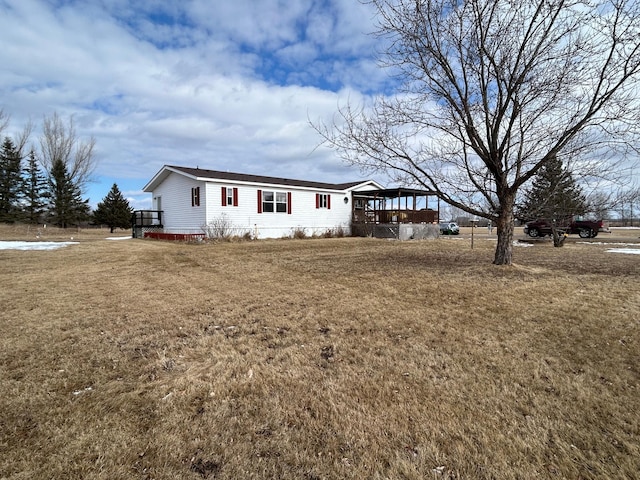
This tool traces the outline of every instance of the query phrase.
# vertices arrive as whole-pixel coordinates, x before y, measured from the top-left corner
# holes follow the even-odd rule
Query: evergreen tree
[[[88,200],[82,200],[80,189],[70,176],[65,163],[58,158],[53,164],[50,173],[49,182],[49,192],[50,198],[49,211],[50,219],[54,224],[63,228],[76,224],[89,218],[89,209]]]
[[[570,172],[564,168],[561,160],[554,156],[534,177],[531,188],[525,194],[523,204],[517,209],[517,217],[524,221],[529,221],[539,218],[543,218],[563,222],[576,215],[585,215],[587,208],[586,199],[581,189],[575,182]]]
[[[23,173],[23,210],[22,215],[24,220],[29,223],[34,224],[40,222],[45,210],[49,196],[47,189],[47,181],[39,167],[33,148],[28,155],[27,165]]]
[[[110,232],[113,233],[115,228],[129,228],[131,224],[131,215],[133,210],[130,206],[128,201],[124,197],[119,190],[117,184],[114,183],[111,189],[102,202],[98,203],[97,207],[93,214],[94,222],[98,224],[105,224],[110,227]]]
[[[22,159],[20,151],[9,137],[5,137],[0,153],[0,221],[7,222],[12,222],[18,219],[20,195],[22,191],[21,162]]]

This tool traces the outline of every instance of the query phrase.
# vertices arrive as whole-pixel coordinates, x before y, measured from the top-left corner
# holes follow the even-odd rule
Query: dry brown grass
[[[640,256],[605,253],[608,246],[571,243],[559,250],[546,243],[516,250],[515,267],[491,266],[495,242],[478,238],[472,251],[468,238],[405,243],[366,239],[289,240],[196,245],[137,240],[105,241],[106,232],[80,232],[73,236],[81,243],[55,251],[0,251],[0,479],[115,479],[234,479],[255,478],[326,479],[431,479],[636,478],[640,467],[640,375],[639,366]]]

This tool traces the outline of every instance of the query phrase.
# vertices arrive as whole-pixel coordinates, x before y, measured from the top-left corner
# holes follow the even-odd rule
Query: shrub
[[[292,229],[291,238],[296,239],[306,239],[307,237],[306,229],[302,227],[296,227]]]
[[[236,230],[237,230],[228,216],[224,213],[209,222],[208,224],[202,226],[201,229],[206,235],[208,239],[212,239],[227,240],[231,238]]]

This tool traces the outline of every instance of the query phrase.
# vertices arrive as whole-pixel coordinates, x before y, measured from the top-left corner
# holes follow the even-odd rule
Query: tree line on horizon
[[[77,137],[72,116],[66,123],[55,113],[43,120],[42,134],[39,138],[39,150],[32,146],[26,148],[34,126],[29,122],[19,134],[13,136],[5,135],[0,150],[0,222],[7,223],[50,224],[64,228],[87,222],[109,226],[112,232],[116,228],[129,228],[132,209],[115,184],[92,213],[87,199],[83,199],[82,191],[94,170],[97,163],[94,154],[95,138],[84,140]],[[0,135],[8,125],[8,116],[0,108]]]

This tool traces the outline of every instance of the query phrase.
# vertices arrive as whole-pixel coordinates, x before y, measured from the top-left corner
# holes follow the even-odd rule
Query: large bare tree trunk
[[[497,244],[493,263],[497,265],[512,265],[513,247],[513,243],[514,225],[510,214],[511,219],[507,220],[502,218],[498,219],[497,232]]]
[[[513,213],[514,195],[506,195],[501,201],[502,208],[497,220],[497,244],[493,263],[497,265],[512,265],[513,249],[514,225],[514,215]]]

